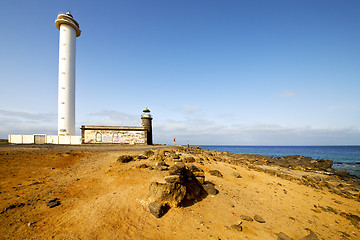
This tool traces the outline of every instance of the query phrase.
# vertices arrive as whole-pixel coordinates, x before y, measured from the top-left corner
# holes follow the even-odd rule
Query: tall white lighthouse
[[[75,63],[76,41],[76,37],[80,37],[81,33],[78,22],[73,17],[70,12],[58,14],[55,24],[60,33],[59,42],[59,62],[58,85],[58,135],[75,135]]]

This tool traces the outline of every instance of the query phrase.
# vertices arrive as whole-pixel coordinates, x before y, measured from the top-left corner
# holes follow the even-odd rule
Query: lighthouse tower
[[[150,114],[150,110],[147,108],[143,110],[143,113],[141,117],[142,121],[142,126],[146,129],[147,135],[147,143],[148,145],[152,145],[153,144],[152,135],[152,116]]]
[[[79,24],[74,19],[70,12],[59,13],[55,22],[56,27],[60,31],[59,46],[59,62],[58,85],[58,135],[75,135],[75,61],[76,37],[80,36],[81,32],[79,28]]]

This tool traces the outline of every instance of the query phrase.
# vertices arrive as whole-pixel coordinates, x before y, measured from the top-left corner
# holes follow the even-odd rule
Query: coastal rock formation
[[[235,166],[237,165],[246,167],[250,169],[266,173],[281,178],[296,182],[300,184],[310,186],[319,189],[329,189],[329,191],[347,198],[353,198],[360,201],[360,179],[355,176],[350,175],[347,171],[340,171],[332,168],[333,164],[332,160],[322,159],[315,159],[298,155],[294,155],[276,158],[258,155],[232,153],[223,151],[209,150],[202,149],[196,146],[197,147],[185,147],[177,149],[174,154],[181,157],[183,160],[189,157],[193,157],[195,161],[202,164],[207,163],[211,164],[215,162],[224,162]],[[208,171],[212,175],[219,177],[223,177],[222,173],[215,169],[213,169]],[[234,172],[232,177],[240,178],[242,177],[240,173]],[[345,184],[337,184],[339,180],[347,182]],[[298,173],[294,175],[294,171],[298,171]]]
[[[213,194],[214,196],[217,192],[213,184],[207,183],[205,185],[205,178],[203,170],[192,164],[186,165],[181,162],[174,162],[176,163],[169,168],[169,175],[164,177],[166,183],[152,182],[150,185],[150,200],[151,202],[149,206],[150,212],[157,217],[161,217],[165,212],[166,206],[171,207],[178,207],[182,205],[190,205],[204,197],[208,194]]]
[[[306,157],[298,155],[292,155],[290,156],[274,158],[274,162],[277,165],[284,167],[293,168],[298,168],[318,170],[325,170],[330,169],[333,165],[333,161],[324,159],[313,159],[310,157]]]

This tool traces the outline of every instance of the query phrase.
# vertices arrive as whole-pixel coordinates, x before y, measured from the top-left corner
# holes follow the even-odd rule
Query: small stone
[[[300,239],[302,240],[318,240],[318,238],[316,234],[312,232],[303,238]]]
[[[237,231],[241,232],[243,229],[241,225],[239,224],[234,224],[236,225],[232,225],[231,228]]]
[[[128,155],[122,155],[124,156],[120,156],[117,160],[117,162],[126,163],[127,163],[133,160],[133,157]]]
[[[192,157],[186,157],[185,160],[186,163],[190,163],[195,162],[195,159]]]
[[[168,170],[168,167],[164,166],[156,166],[156,170],[160,171],[164,171]]]
[[[222,173],[220,171],[216,170],[210,170],[209,173],[214,176],[221,177],[223,177]]]
[[[159,218],[163,216],[167,211],[168,210],[168,206],[166,204],[159,202],[151,202],[149,205],[150,214],[151,212],[155,217]]]
[[[142,164],[137,167],[139,168],[146,168],[150,167],[146,164]]]
[[[144,152],[144,155],[148,157],[150,157],[154,155],[154,152],[152,150],[148,150]]]
[[[278,240],[292,240],[294,239],[290,237],[282,232],[281,231],[278,235]]]
[[[252,220],[254,219],[249,216],[244,215],[240,215],[240,217],[242,220],[249,221],[254,221]]]
[[[163,161],[160,161],[158,162],[154,165],[159,166],[169,167],[170,166]]]
[[[57,198],[55,198],[51,200],[47,203],[47,207],[48,206],[51,208],[58,206],[61,204],[59,199]]]
[[[265,220],[260,216],[256,214],[254,217],[254,220],[260,223],[265,223]]]
[[[31,226],[35,224],[37,222],[30,222],[29,221],[28,226]]]
[[[209,183],[205,184],[202,185],[203,189],[209,194],[212,195],[216,195],[218,192],[215,188],[213,184]]]
[[[319,209],[310,209],[313,211],[317,213],[321,213],[321,210]]]
[[[239,174],[241,173],[235,172],[233,172],[232,175],[236,178],[241,178],[243,177]]]

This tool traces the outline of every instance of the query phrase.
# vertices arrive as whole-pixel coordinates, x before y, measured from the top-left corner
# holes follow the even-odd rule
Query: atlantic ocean
[[[338,170],[347,170],[351,174],[360,177],[360,145],[352,146],[237,146],[233,145],[229,146],[223,145],[200,145],[198,146],[204,149],[223,151],[245,154],[254,154],[272,157],[280,157],[292,155],[299,155],[313,158],[314,159],[325,159],[332,160],[334,164],[333,167]]]

